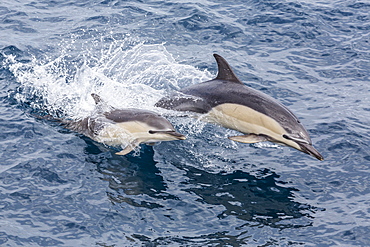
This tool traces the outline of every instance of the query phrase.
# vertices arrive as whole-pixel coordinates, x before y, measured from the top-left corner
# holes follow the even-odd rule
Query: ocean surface
[[[207,0],[142,1],[97,0],[1,0],[0,8],[0,246],[305,246],[370,246],[370,2],[361,0],[309,1],[287,0],[237,0],[231,1]],[[326,159],[321,162],[299,151],[271,143],[247,144],[233,142],[226,137],[239,133],[188,116],[154,107],[155,101],[174,91],[213,78],[218,71],[212,53],[220,54],[230,63],[238,77],[247,85],[276,98],[296,114],[309,132],[315,146]],[[57,123],[37,116],[50,115],[56,118],[77,119],[88,116],[95,107],[90,93],[97,93],[109,104],[118,108],[133,107],[152,110],[164,115],[187,140],[161,143],[153,146],[141,145],[139,149],[125,156],[114,155],[119,149],[107,146],[65,129]]]

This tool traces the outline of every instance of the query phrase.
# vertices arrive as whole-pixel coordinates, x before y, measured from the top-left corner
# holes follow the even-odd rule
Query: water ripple
[[[0,244],[10,246],[30,245],[51,246],[263,246],[271,245],[344,246],[367,246],[369,242],[369,185],[370,139],[369,128],[370,108],[369,63],[369,4],[364,1],[309,2],[264,0],[235,1],[226,3],[218,0],[197,2],[191,1],[75,1],[0,2],[0,112],[0,158]],[[227,59],[237,74],[247,85],[262,91],[283,102],[304,122],[317,148],[324,154],[326,161],[319,163],[295,150],[268,143],[253,145],[232,142],[227,137],[238,133],[214,125],[154,108],[153,104],[161,97],[171,92],[212,78],[218,72],[211,53],[218,53]],[[176,143],[168,142],[153,146],[142,146],[135,153],[122,157],[115,156],[116,150],[66,130],[52,122],[35,118],[34,114],[49,114],[59,117],[80,118],[89,114],[94,105],[90,95],[96,91],[114,107],[138,107],[158,111],[166,116],[189,139]]]

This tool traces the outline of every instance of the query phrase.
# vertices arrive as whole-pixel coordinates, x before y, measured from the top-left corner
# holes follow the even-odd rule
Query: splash
[[[94,110],[94,102],[90,93],[97,93],[110,105],[117,108],[137,108],[154,110],[154,103],[170,91],[178,89],[211,78],[210,72],[201,71],[192,66],[177,63],[170,53],[166,49],[164,44],[145,44],[141,43],[131,46],[124,42],[113,42],[99,52],[84,51],[80,53],[72,52],[70,47],[63,50],[61,55],[53,59],[40,60],[34,57],[28,64],[17,63],[10,55],[7,60],[10,69],[20,84],[14,96],[16,100],[22,104],[29,105],[32,109],[44,112],[53,116],[79,119],[87,116]]]

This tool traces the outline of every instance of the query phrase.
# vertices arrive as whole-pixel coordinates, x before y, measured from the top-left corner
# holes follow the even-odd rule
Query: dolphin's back
[[[173,129],[173,126],[165,119],[159,115],[153,112],[145,110],[135,109],[116,109],[109,112],[105,113],[104,114],[106,118],[116,123],[131,122],[133,121],[140,122],[144,123],[157,129]]]
[[[266,115],[274,119],[279,122],[285,122],[294,120],[295,122],[299,123],[298,119],[289,109],[273,98],[263,93],[242,84],[219,80],[212,80],[186,88],[180,92],[204,99],[207,103],[205,110],[209,111],[211,109],[219,105],[227,103],[242,105],[246,106],[256,111]]]

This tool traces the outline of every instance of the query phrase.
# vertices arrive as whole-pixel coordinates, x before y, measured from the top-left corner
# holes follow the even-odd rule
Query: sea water
[[[370,192],[369,188],[370,142],[369,126],[370,112],[370,21],[369,16],[370,4],[365,1],[234,1],[230,2],[214,1],[26,1],[5,1],[0,4],[0,142],[1,152],[0,175],[0,245],[5,246],[348,246],[370,246]],[[174,91],[214,78],[218,70],[212,53],[220,54],[230,63],[238,77],[247,85],[274,97],[294,112],[309,131],[315,147],[323,154],[325,160],[321,162],[299,151],[270,143],[246,144],[232,142],[227,137],[241,133],[203,122],[194,116],[153,107],[156,101]],[[166,117],[187,140],[160,143],[154,146],[141,145],[136,151],[124,156],[114,155],[117,150],[65,129],[56,123],[39,117],[46,116],[76,120],[88,116],[95,109],[91,93],[97,93],[110,105],[117,108],[133,107],[155,111]]]

